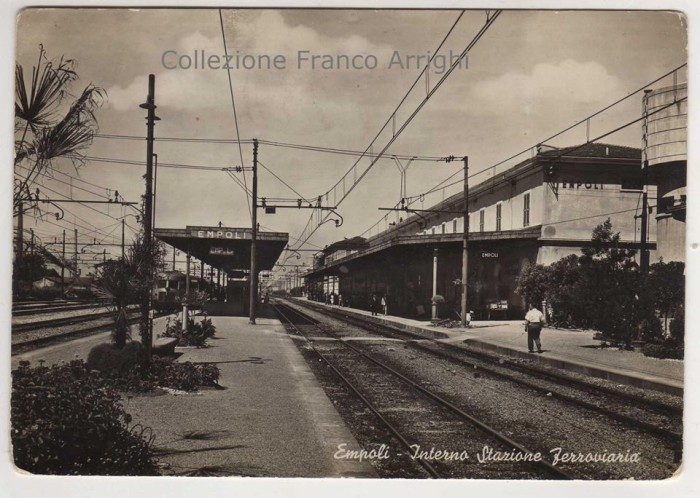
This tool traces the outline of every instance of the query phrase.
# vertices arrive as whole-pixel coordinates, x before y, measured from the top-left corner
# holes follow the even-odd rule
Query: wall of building
[[[542,174],[540,170],[536,170],[531,173],[512,182],[502,183],[487,191],[478,195],[470,196],[469,215],[469,233],[492,232],[497,230],[497,217],[498,205],[501,205],[501,222],[500,231],[517,230],[541,224],[544,212]],[[463,233],[463,217],[453,214],[436,215],[424,230],[416,231],[416,233],[425,235],[445,233]],[[524,213],[525,197],[529,195],[529,222],[525,223]],[[481,212],[484,213],[483,230],[481,223]],[[458,210],[463,208],[463,202],[460,201]]]

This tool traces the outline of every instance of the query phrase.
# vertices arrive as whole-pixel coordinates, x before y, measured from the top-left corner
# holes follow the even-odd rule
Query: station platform
[[[350,450],[359,450],[359,446],[319,384],[303,357],[279,321],[271,318],[258,318],[257,325],[250,325],[246,317],[210,316],[216,328],[216,335],[205,348],[175,348],[182,354],[177,361],[207,362],[216,364],[220,370],[220,384],[224,389],[207,389],[194,393],[174,393],[158,396],[136,396],[124,400],[124,407],[133,417],[133,421],[152,428],[156,436],[155,445],[162,454],[158,459],[169,467],[165,472],[169,474],[228,475],[271,477],[377,477],[369,463],[333,458],[339,444],[345,443]]]
[[[473,321],[468,329],[437,327],[426,322],[400,317],[382,315],[374,316],[367,311],[321,303],[301,298],[291,298],[299,303],[321,308],[330,308],[374,322],[395,327],[446,343],[463,343],[480,350],[528,360],[553,367],[636,387],[655,390],[679,396],[683,396],[683,361],[647,357],[638,351],[623,351],[616,348],[600,348],[601,341],[593,339],[595,332],[562,329],[544,328],[541,334],[543,353],[535,354],[527,352],[527,336],[524,330],[524,321]]]

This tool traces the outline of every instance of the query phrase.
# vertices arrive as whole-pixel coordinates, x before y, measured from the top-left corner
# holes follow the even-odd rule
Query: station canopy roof
[[[154,229],[155,237],[167,244],[185,253],[189,252],[191,256],[198,259],[215,268],[230,272],[250,269],[250,259],[252,232],[251,228],[210,227],[202,226],[187,226],[183,229],[159,228]],[[270,271],[288,242],[290,236],[286,233],[258,231],[257,244],[257,265],[259,271]]]

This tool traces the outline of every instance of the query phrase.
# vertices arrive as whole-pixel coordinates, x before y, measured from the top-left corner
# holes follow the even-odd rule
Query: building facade
[[[608,219],[626,247],[641,249],[641,196],[645,186],[640,149],[606,144],[590,144],[562,149],[543,147],[531,158],[469,189],[469,239],[468,292],[469,306],[480,318],[521,318],[525,303],[515,291],[517,278],[524,266],[531,263],[550,264],[570,254],[580,254],[581,249],[591,243],[591,230]],[[415,214],[367,240],[364,248],[356,248],[346,255],[326,250],[307,277],[310,294],[322,294],[330,280],[347,305],[366,309],[373,293],[386,296],[390,314],[429,318],[433,276],[433,259],[437,256],[437,293],[445,298],[441,315],[456,318],[460,300],[463,217],[455,214],[464,211],[464,196],[459,193],[430,208],[432,212]],[[654,219],[654,206],[647,218],[648,236],[646,247],[655,261],[656,224],[648,222]],[[656,197],[656,187],[647,184],[651,199]]]

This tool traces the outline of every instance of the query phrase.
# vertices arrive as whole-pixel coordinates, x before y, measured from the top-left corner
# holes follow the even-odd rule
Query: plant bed
[[[11,431],[14,461],[18,467],[31,473],[63,475],[158,475],[152,447],[153,437],[150,430],[132,422],[131,417],[122,407],[120,393],[106,383],[98,372],[90,370],[82,360],[76,360],[62,365],[30,367],[28,362],[21,362],[19,368],[12,372]]]
[[[178,339],[177,346],[184,346],[205,347],[207,344],[207,340],[215,336],[216,329],[210,318],[203,318],[200,322],[195,322],[194,319],[187,317],[188,323],[187,331],[182,331],[182,322],[179,317],[172,320],[168,318],[165,330],[159,337],[169,337]]]
[[[99,372],[104,382],[111,387],[126,392],[143,392],[152,391],[160,387],[165,387],[185,391],[194,391],[203,387],[216,387],[219,376],[219,369],[214,365],[205,363],[201,364],[195,364],[188,362],[175,362],[173,358],[154,356],[148,367],[144,367],[144,355],[143,346],[137,342],[132,342],[120,349],[110,344],[102,344],[95,347],[89,354],[87,364],[88,368]]]

